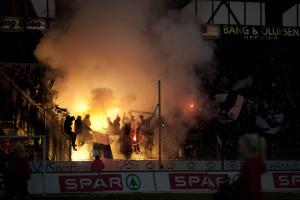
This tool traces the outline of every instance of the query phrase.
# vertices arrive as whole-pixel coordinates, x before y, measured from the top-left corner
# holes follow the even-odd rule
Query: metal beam
[[[234,19],[237,24],[240,25],[240,22],[239,21],[230,7],[229,3],[225,0],[221,0],[219,4],[215,10],[213,12],[211,16],[207,22],[207,24],[212,23],[214,19],[215,16],[218,12],[222,6],[223,4],[227,7],[228,11],[228,24],[229,22],[229,16],[231,15]]]

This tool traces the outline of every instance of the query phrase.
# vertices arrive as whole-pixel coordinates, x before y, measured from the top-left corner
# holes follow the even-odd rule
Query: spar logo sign
[[[60,190],[62,192],[90,192],[111,191],[119,191],[123,190],[123,188],[121,174],[102,174],[101,175],[97,175],[75,176],[59,176],[59,180]]]
[[[139,177],[135,174],[129,174],[126,178],[126,184],[129,189],[134,191],[138,190],[141,186],[141,182]]]
[[[275,188],[296,189],[294,188],[296,188],[300,189],[300,173],[298,172],[273,172],[273,179]]]
[[[170,190],[171,189],[207,189],[214,190],[218,189],[221,184],[227,181],[227,175],[225,174],[217,174],[197,173],[169,173]]]

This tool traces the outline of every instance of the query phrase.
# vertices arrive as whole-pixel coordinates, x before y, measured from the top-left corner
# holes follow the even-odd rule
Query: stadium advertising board
[[[235,180],[238,174],[237,172],[231,173],[233,172],[169,172],[171,173],[165,172],[156,172],[155,175],[156,184],[160,191],[166,191],[171,192],[182,191],[205,192],[215,192],[219,188],[220,184],[225,183],[228,177],[231,180]]]
[[[265,162],[266,166],[266,170],[269,171],[300,171],[300,162],[298,161],[267,161]],[[239,171],[243,163],[237,160],[227,160],[229,161],[224,161],[224,170],[229,171]],[[221,170],[221,168],[216,169],[219,170]]]
[[[116,191],[123,190],[123,188],[122,179],[120,174],[102,174],[104,175],[98,174],[100,175],[96,175],[66,176],[58,176],[59,180],[60,192],[72,192],[70,193],[79,192],[90,192],[111,191]]]
[[[111,192],[154,192],[154,186],[153,173],[131,172],[127,173],[123,172],[107,173],[103,172],[101,173],[69,173],[61,174],[55,173],[47,174],[47,183],[51,184],[47,184],[46,188],[47,193],[88,193]]]
[[[201,171],[205,170],[210,171],[218,171],[222,170],[229,171],[239,171],[242,165],[243,164],[239,161],[234,160],[230,161],[224,161],[223,166],[221,161],[173,161],[162,161],[163,170],[168,171]],[[102,160],[107,167],[103,171],[149,171],[158,170],[158,161],[154,160],[136,160],[122,161],[107,159]],[[56,172],[90,172],[91,161],[79,161],[73,162],[47,162],[46,167],[46,171],[51,173]],[[269,171],[300,171],[300,161],[266,161],[266,169]],[[34,173],[38,173],[42,172],[43,166],[42,162],[32,162],[32,169]]]
[[[266,169],[270,171],[300,171],[300,162],[298,161],[266,161]]]
[[[217,174],[197,173],[169,173],[170,190],[171,189],[211,189],[215,190],[218,189],[221,184],[226,182],[226,179],[227,175],[225,174]]]
[[[46,30],[46,20],[43,18],[30,18],[14,17],[10,17],[6,16],[4,17],[0,17],[0,31],[3,32],[21,32],[26,30],[31,31],[41,31]]]
[[[300,39],[300,27],[284,27],[262,26],[240,25],[221,25],[203,24],[202,27],[202,36],[207,39],[221,39],[219,38],[225,39],[227,38],[232,39],[255,40],[275,40]]]
[[[279,189],[300,189],[300,172],[274,172],[272,173],[274,184],[274,188]]]
[[[33,173],[29,182],[29,190],[31,194],[41,194],[45,188],[45,194],[76,193],[110,193],[115,192],[119,193],[142,192],[193,192],[208,193],[215,192],[228,176],[230,182],[235,181],[238,177],[238,172],[213,171],[207,172],[204,171],[192,172],[183,171],[179,172],[174,171],[170,172],[166,171],[162,172],[133,172],[118,172],[86,173],[47,173],[45,183],[41,173]],[[300,192],[300,171],[294,172],[290,171],[284,172],[273,171],[264,173],[261,178],[262,184],[262,190],[265,192],[295,191]]]

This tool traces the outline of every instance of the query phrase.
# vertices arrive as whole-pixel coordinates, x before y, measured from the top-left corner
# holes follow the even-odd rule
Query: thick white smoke
[[[176,128],[177,132],[167,133],[174,143],[181,142],[184,138],[184,131],[181,127],[186,115],[179,110],[185,109],[186,104],[193,103],[201,108],[201,103],[204,97],[198,87],[200,81],[195,77],[194,67],[201,68],[206,67],[212,60],[213,50],[201,37],[200,26],[192,22],[183,21],[179,12],[167,12],[161,16],[157,14],[157,2],[150,0],[84,0],[74,1],[72,18],[49,30],[41,40],[36,50],[35,55],[40,61],[63,71],[64,76],[55,83],[58,91],[58,100],[59,105],[66,107],[72,112],[76,112],[76,107],[86,101],[90,110],[103,108],[100,107],[118,105],[122,112],[132,110],[153,111],[157,103],[157,81],[161,79],[162,87],[162,113],[167,122]]]

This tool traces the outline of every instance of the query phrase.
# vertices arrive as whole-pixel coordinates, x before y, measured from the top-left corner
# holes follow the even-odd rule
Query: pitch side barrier
[[[31,194],[59,194],[64,193],[68,194],[77,193],[119,193],[142,192],[148,192],[152,193],[159,192],[188,192],[211,193],[217,191],[220,184],[224,182],[227,176],[233,181],[238,177],[239,169],[241,165],[239,161],[225,161],[223,164],[225,170],[220,170],[222,163],[218,161],[167,161],[163,162],[164,169],[158,170],[158,162],[153,160],[133,161],[126,161],[104,160],[105,166],[105,171],[98,173],[91,173],[90,168],[91,162],[46,162],[43,166],[43,162],[32,162],[32,168],[33,172],[29,184],[29,190]],[[268,171],[262,176],[262,183],[263,191],[268,192],[284,192],[289,191],[300,192],[300,176],[299,161],[266,161]],[[0,186],[2,181],[0,179]]]
[[[162,162],[164,172],[165,171],[239,171],[242,165],[240,161],[233,160],[223,161],[225,162],[217,161],[187,161],[169,160]],[[106,167],[103,171],[159,171],[159,162],[156,160],[118,160],[104,159],[103,162]],[[86,172],[90,172],[91,161],[79,161],[75,162],[46,162],[45,167],[47,173],[59,172],[63,173]],[[266,171],[300,171],[300,161],[266,161]],[[38,173],[43,171],[43,162],[32,162],[32,169],[34,173]]]
[[[225,181],[227,176],[233,181],[237,179],[238,175],[238,171],[152,171],[128,171],[126,172],[116,171],[111,172],[91,173],[46,173],[46,183],[45,194],[63,194],[102,193],[127,193],[142,192],[146,193],[167,192],[181,192],[204,193],[212,193],[217,191],[220,185]],[[264,192],[300,192],[300,171],[268,171],[262,175],[262,187]],[[33,173],[29,184],[29,190],[31,194],[43,194],[43,179],[41,173]]]

